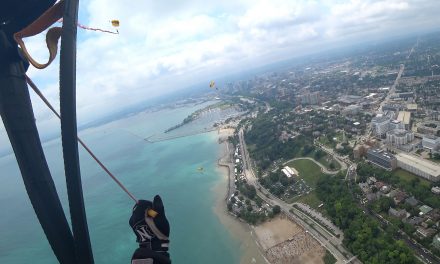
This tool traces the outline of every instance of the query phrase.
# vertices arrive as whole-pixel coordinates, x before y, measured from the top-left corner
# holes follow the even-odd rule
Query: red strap
[[[32,65],[37,68],[40,69],[46,68],[55,58],[57,53],[58,45],[58,41],[61,36],[62,28],[58,27],[51,28],[46,34],[46,42],[49,52],[49,59],[47,63],[41,64],[35,61],[28,52],[22,38],[34,36],[42,32],[47,29],[53,24],[59,20],[63,16],[64,4],[64,0],[62,0],[50,8],[37,19],[32,23],[22,30],[14,34],[14,38],[17,43],[22,49],[24,54]]]

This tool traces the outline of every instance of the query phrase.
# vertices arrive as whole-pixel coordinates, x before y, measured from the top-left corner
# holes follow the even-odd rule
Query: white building
[[[290,166],[286,166],[283,168],[293,176],[298,176],[299,174],[297,170],[293,168],[288,167]]]
[[[428,150],[433,150],[435,151],[439,149],[440,145],[440,138],[435,136],[433,136],[427,135],[429,136],[424,136],[422,140],[422,144],[423,148],[430,149]]]
[[[424,178],[431,181],[436,182],[440,180],[440,167],[439,165],[418,157],[413,156],[408,154],[400,153],[395,156],[397,159],[397,166],[416,175]]]
[[[382,115],[378,115],[372,119],[372,125],[373,131],[375,135],[381,137],[386,134],[387,131],[390,130],[390,118],[387,116]]]
[[[405,130],[401,129],[395,129],[388,131],[386,134],[386,140],[387,144],[398,147],[405,145],[414,140],[414,134]]]
[[[357,114],[361,110],[361,106],[359,105],[350,105],[348,106],[342,110],[342,114],[347,115],[353,115]]]
[[[281,171],[287,176],[285,177],[291,178],[292,176],[284,167]]]

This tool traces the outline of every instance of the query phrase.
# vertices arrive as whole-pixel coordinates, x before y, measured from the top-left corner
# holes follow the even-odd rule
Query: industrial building
[[[395,129],[388,131],[386,134],[386,141],[388,145],[399,147],[407,144],[414,140],[414,133],[401,129]]]
[[[397,94],[399,98],[405,99],[406,100],[410,98],[414,97],[414,93],[412,92],[401,92],[403,93],[399,93]]]
[[[341,111],[342,114],[347,115],[353,115],[357,114],[361,110],[361,106],[357,105],[350,105],[348,106]]]
[[[407,154],[403,153],[396,154],[397,162],[397,166],[416,175],[424,178],[430,181],[436,182],[440,180],[440,166],[424,159]]]
[[[406,110],[410,112],[417,112],[418,108],[418,105],[416,104],[407,104],[406,106]]]
[[[438,121],[430,120],[432,121],[427,121],[420,123],[417,124],[417,132],[423,134],[438,135],[440,132],[440,122]]]
[[[399,121],[404,125],[404,129],[405,129],[409,130],[410,126],[411,116],[411,112],[405,111],[400,111],[398,115],[397,120]]]
[[[380,149],[369,149],[367,152],[367,157],[368,161],[380,167],[390,171],[396,168],[397,164],[397,162],[396,158],[392,154]]]
[[[440,147],[440,138],[435,136],[429,135],[425,136],[424,136],[422,140],[422,144],[423,148],[427,149],[431,151],[437,151]]]

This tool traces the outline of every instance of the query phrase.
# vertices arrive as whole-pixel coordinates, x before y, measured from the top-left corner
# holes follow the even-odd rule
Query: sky
[[[348,43],[360,43],[366,40],[378,40],[392,36],[438,29],[439,20],[436,11],[440,9],[440,0],[389,0],[385,1],[367,0],[304,0],[224,0],[220,1],[178,0],[157,1],[153,0],[80,0],[79,23],[89,26],[112,30],[110,19],[120,19],[119,35],[108,34],[78,29],[77,58],[77,102],[78,122],[82,124],[98,119],[137,103],[199,83],[209,84],[210,80],[257,67]],[[52,103],[58,107],[59,94],[58,87],[59,60],[44,70],[29,69],[28,73]],[[57,130],[58,122],[44,105],[32,95],[37,123],[43,135]],[[40,61],[46,61],[48,56],[43,34],[25,40],[31,54]],[[9,145],[3,127],[0,123],[0,153],[3,146]]]

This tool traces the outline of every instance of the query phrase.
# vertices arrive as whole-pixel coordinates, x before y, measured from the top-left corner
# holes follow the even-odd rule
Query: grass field
[[[411,173],[401,169],[398,169],[393,172],[393,175],[399,177],[399,179],[403,182],[409,183],[409,182],[414,179],[419,179],[421,184],[426,186],[428,187],[430,186],[430,182],[426,180]]]
[[[297,198],[292,202],[300,202],[308,205],[313,208],[317,209],[318,207],[322,202],[317,198],[316,193],[317,192],[313,191],[308,194]]]
[[[318,140],[320,143],[328,147],[333,148],[336,146],[337,142],[333,141],[329,141],[327,137],[323,136],[321,136]]]
[[[288,163],[287,165],[295,168],[299,173],[299,177],[305,180],[310,187],[315,188],[317,182],[319,178],[326,175],[321,172],[321,168],[313,162],[309,160],[296,160]],[[296,197],[287,201],[288,203],[299,202],[307,204],[313,208],[317,208],[322,202],[317,198],[315,191],[311,191],[310,193],[299,197]]]
[[[314,159],[323,165],[328,169],[331,170],[330,165],[330,163],[333,163],[335,167],[334,168],[333,170],[339,170],[341,167],[339,163],[327,154],[326,154],[322,157],[320,159],[316,159],[315,156],[315,151],[310,154],[306,156]]]
[[[287,164],[287,165],[295,168],[299,173],[299,177],[305,180],[308,185],[314,189],[319,178],[320,177],[324,175],[321,171],[321,168],[313,162],[309,160],[305,160],[300,159],[302,160],[295,160],[288,163]]]

